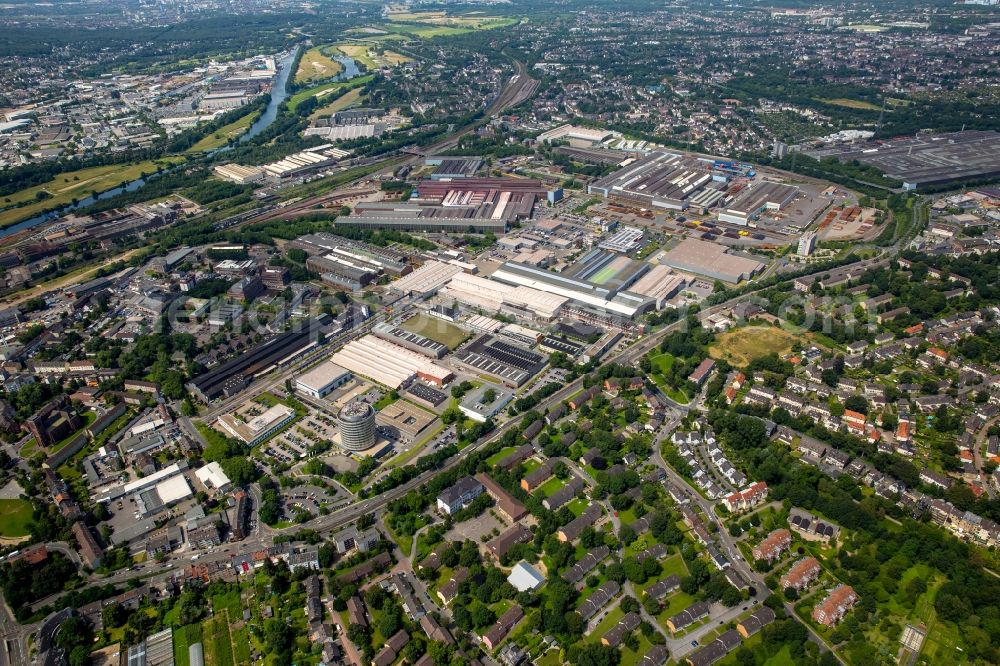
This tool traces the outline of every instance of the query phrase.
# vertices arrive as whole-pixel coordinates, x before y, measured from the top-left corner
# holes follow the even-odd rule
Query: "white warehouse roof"
[[[223,470],[218,462],[212,461],[195,471],[196,478],[208,487],[215,489],[224,489],[230,484],[230,480]]]

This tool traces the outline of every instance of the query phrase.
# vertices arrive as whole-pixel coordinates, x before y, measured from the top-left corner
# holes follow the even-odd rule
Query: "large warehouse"
[[[431,260],[416,270],[391,285],[393,289],[406,295],[422,298],[434,294],[457,274],[463,273],[463,269],[456,265],[435,260]]]
[[[953,182],[980,180],[1000,175],[1000,133],[993,131],[971,131],[902,138],[890,141],[839,148],[822,149],[806,153],[817,159],[833,157],[842,162],[856,161],[880,169],[889,177],[902,181],[904,189],[913,190],[923,186]]]
[[[676,269],[731,283],[735,283],[749,279],[764,268],[764,264],[748,258],[727,254],[727,247],[714,243],[690,238],[683,241],[664,255],[663,262],[667,265]]]
[[[416,377],[441,387],[453,379],[451,371],[430,361],[427,357],[372,335],[367,335],[361,339],[350,342],[342,349],[332,356],[331,361],[357,375],[364,376],[395,390]]]
[[[428,232],[463,233],[467,232],[503,234],[510,223],[529,218],[539,198],[548,196],[549,188],[537,180],[509,178],[469,178],[421,181],[408,202],[364,202],[357,204],[352,215],[335,221],[336,226],[371,228],[386,228]]]
[[[315,398],[322,398],[338,387],[347,382],[351,377],[351,372],[327,360],[296,379],[296,390],[300,391]]]
[[[346,258],[357,264],[369,268],[373,273],[400,276],[408,274],[412,269],[407,254],[388,247],[381,247],[323,232],[302,236],[289,242],[287,248],[302,249],[310,255],[334,255]]]
[[[719,221],[746,226],[754,226],[754,222],[763,210],[780,210],[792,201],[800,190],[794,186],[770,182],[761,182],[746,188],[721,210],[718,215]]]
[[[654,265],[651,269],[630,287],[630,291],[655,299],[658,309],[662,309],[667,301],[675,295],[685,286],[686,281],[684,277],[673,272],[670,267],[663,265]]]
[[[564,297],[580,305],[631,318],[652,308],[654,303],[651,299],[625,291],[618,291],[580,280],[515,262],[506,262],[492,275],[493,279],[510,284],[530,287],[548,293]]]
[[[588,186],[588,193],[618,200],[628,204],[650,209],[682,210],[688,206],[688,200],[713,181],[712,175],[702,165],[694,165],[679,154],[657,151]]]
[[[306,325],[298,326],[292,330],[278,335],[251,350],[205,372],[188,382],[186,386],[191,393],[206,403],[221,395],[232,395],[244,389],[258,373],[262,373],[278,364],[299,354],[317,344],[321,331],[331,320],[331,316],[325,314],[309,320]]]
[[[439,293],[443,299],[452,299],[468,305],[495,312],[502,310],[514,311],[519,314],[527,314],[547,321],[555,318],[559,310],[567,301],[566,297],[523,286],[511,287],[503,283],[464,273],[457,273]]]

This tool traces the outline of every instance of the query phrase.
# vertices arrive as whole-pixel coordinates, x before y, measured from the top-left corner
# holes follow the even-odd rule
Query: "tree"
[[[594,643],[584,643],[571,646],[568,652],[568,662],[578,666],[618,666],[621,656],[620,651],[616,648]]]

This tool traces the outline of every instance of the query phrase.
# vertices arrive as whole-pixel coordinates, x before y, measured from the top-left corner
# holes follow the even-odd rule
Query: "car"
[[[699,643],[696,639],[691,642],[691,646],[694,647],[698,647]]]
[[[742,606],[742,611],[746,611],[748,608],[748,606],[744,606],[743,608]]]

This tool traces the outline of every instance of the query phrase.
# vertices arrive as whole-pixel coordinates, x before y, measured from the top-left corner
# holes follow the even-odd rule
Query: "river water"
[[[252,124],[250,128],[238,141],[242,143],[258,135],[276,119],[279,107],[288,95],[286,87],[292,64],[301,46],[286,54],[280,61],[280,70],[271,92],[271,98],[262,115]],[[123,184],[117,187],[80,200],[74,205],[70,205],[58,211],[50,211],[22,221],[0,230],[0,239],[22,230],[31,228],[44,222],[53,220],[67,212],[88,206],[99,200],[107,199],[123,193],[136,191],[146,183],[146,178],[140,178]],[[334,58],[344,66],[344,71],[332,80],[339,81],[350,79],[362,74],[354,60],[347,57]],[[208,153],[209,155],[230,150],[230,146],[224,146]]]

